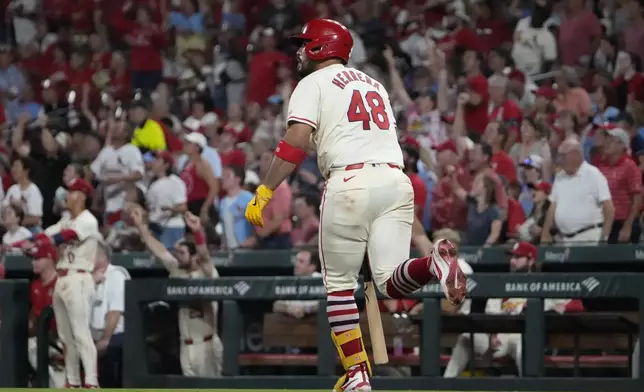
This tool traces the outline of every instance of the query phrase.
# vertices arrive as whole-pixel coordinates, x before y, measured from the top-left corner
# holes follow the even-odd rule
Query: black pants
[[[279,234],[263,238],[258,238],[258,243],[257,249],[288,249],[292,248],[292,242],[289,234]]]
[[[110,342],[105,353],[98,358],[98,373],[99,383],[102,388],[122,388],[122,375],[123,357],[122,352],[123,334],[116,334],[111,337]]]
[[[610,244],[615,244],[619,243],[619,233],[622,228],[624,224],[624,220],[614,220],[609,237],[607,242]],[[641,227],[638,219],[633,222],[630,239],[627,243],[638,243],[641,235]]]

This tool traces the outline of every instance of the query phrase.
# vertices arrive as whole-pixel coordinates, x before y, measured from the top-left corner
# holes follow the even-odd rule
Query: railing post
[[[441,318],[441,313],[440,300],[437,298],[423,298],[423,313],[421,329],[420,372],[423,377],[440,377],[441,331],[442,333]]]
[[[37,359],[36,378],[36,388],[49,388],[49,355],[50,333],[50,325],[54,316],[54,312],[52,306],[47,306],[42,312],[37,319],[36,324]]]
[[[238,303],[233,300],[224,300],[222,306],[223,309],[221,317],[223,317],[221,338],[223,346],[223,358],[222,375],[227,376],[235,376],[239,375],[239,357],[242,326],[242,318]]]
[[[147,350],[145,342],[145,335],[143,326],[143,322],[142,308],[139,299],[140,297],[136,290],[138,282],[131,280],[126,281],[124,318],[126,322],[124,333],[123,356],[123,388],[143,387],[136,381],[141,377],[149,374],[148,363],[146,354]]]
[[[639,390],[644,390],[644,291],[640,290],[638,301],[639,303],[639,325],[638,348],[638,364],[637,362],[638,379],[640,386]]]
[[[0,367],[1,371],[0,386],[6,388],[27,386],[29,367],[27,352],[29,300],[29,282],[21,280],[1,283],[8,286],[2,288],[2,321],[0,325]]]
[[[336,350],[331,338],[331,333],[328,321],[326,306],[326,300],[318,300],[317,321],[318,358],[317,369],[317,375],[330,376],[335,374],[335,364]]]
[[[545,328],[544,303],[543,298],[528,298],[525,314],[525,320],[523,340],[523,345],[524,349],[522,355],[523,375],[529,377],[542,377],[544,373]]]

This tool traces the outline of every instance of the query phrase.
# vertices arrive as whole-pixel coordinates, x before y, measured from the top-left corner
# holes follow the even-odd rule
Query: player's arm
[[[162,243],[155,238],[153,234],[149,230],[147,224],[144,220],[141,209],[139,206],[132,208],[130,213],[133,224],[138,230],[141,236],[141,238],[150,252],[158,259],[159,259],[164,266],[169,272],[177,268],[178,263],[174,256],[170,253]]]
[[[206,276],[212,276],[213,266],[211,258],[208,250],[206,238],[200,218],[190,212],[186,212],[184,215],[184,219],[187,226],[194,234],[194,238],[196,249],[198,263],[201,269],[205,272]]]
[[[284,137],[278,146],[263,184],[271,190],[275,190],[285,179],[289,177],[299,164],[306,158],[311,134],[315,130],[312,126],[304,123],[296,122],[292,120],[288,128]]]

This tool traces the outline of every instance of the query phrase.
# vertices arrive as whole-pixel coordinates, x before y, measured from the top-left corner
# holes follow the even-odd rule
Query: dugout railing
[[[193,280],[153,279],[127,281],[126,286],[126,303],[125,318],[127,322],[124,350],[124,386],[132,388],[199,388],[290,389],[331,388],[337,377],[335,373],[335,349],[330,339],[322,281],[315,278],[279,278],[274,277],[250,278],[245,277],[197,281]],[[627,298],[638,299],[639,319],[644,321],[644,274],[550,274],[477,274],[467,282],[471,298],[528,298],[528,305],[525,313],[523,359],[524,377],[510,378],[467,378],[445,379],[440,376],[440,341],[442,331],[440,305],[442,294],[436,285],[429,285],[414,296],[422,298],[424,309],[422,318],[420,376],[405,378],[373,377],[374,389],[406,390],[411,389],[453,390],[598,391],[644,391],[643,379],[621,378],[558,378],[544,377],[545,317],[542,301],[547,298]],[[321,300],[318,315],[318,363],[316,376],[239,376],[239,351],[241,311],[238,302],[280,299]],[[222,301],[220,315],[222,327],[220,333],[224,346],[223,377],[213,379],[150,374],[145,357],[146,349],[143,337],[142,304],[154,301],[168,301],[185,302],[205,300]],[[635,324],[640,337],[644,335],[644,323]],[[362,289],[356,291],[356,298],[363,297]],[[640,357],[644,357],[644,345],[640,345]],[[640,374],[644,374],[644,360],[640,364]],[[472,332],[476,332],[476,326],[472,325]]]

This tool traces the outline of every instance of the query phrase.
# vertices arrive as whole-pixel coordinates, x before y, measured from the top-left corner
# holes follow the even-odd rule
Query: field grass
[[[309,389],[305,390],[267,389],[206,389],[160,389],[161,392],[207,392],[331,392],[331,389]],[[156,391],[153,389],[100,389],[100,391],[137,392],[147,392]],[[33,392],[34,389],[2,388],[1,388],[0,392]],[[69,389],[46,389],[49,391],[69,391]],[[410,392],[408,391],[391,391],[377,390],[376,392]],[[435,390],[427,390],[427,392],[442,392]],[[478,392],[484,392],[483,390]]]

